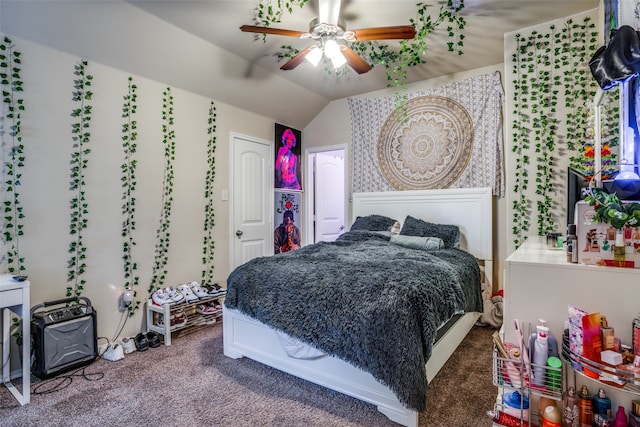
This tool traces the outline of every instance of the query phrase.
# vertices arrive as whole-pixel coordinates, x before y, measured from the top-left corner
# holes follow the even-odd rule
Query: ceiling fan
[[[413,39],[416,33],[415,28],[411,25],[379,27],[351,30],[347,30],[344,21],[339,17],[340,11],[340,0],[318,0],[319,17],[310,22],[308,32],[260,26],[244,25],[240,27],[241,31],[246,32],[278,35],[305,39],[309,38],[317,42],[306,47],[281,67],[282,70],[292,70],[302,63],[305,59],[314,65],[318,64],[323,55],[330,59],[333,65],[337,69],[346,63],[354,69],[357,73],[362,74],[368,72],[372,67],[352,49],[342,42]]]

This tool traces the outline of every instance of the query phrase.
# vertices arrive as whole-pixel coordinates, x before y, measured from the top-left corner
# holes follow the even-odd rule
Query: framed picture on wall
[[[301,240],[300,224],[302,224],[302,196],[300,192],[289,192],[275,191],[274,200],[274,223],[277,224],[274,233],[274,254],[285,252],[298,249],[301,245]]]
[[[275,188],[286,190],[302,190],[302,178],[301,139],[301,131],[276,123],[275,128]]]

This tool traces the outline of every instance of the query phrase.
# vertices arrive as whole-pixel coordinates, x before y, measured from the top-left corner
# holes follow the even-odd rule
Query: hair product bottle
[[[542,413],[542,427],[562,427],[561,421],[562,417],[560,410],[554,405],[548,405]]]
[[[563,401],[563,427],[579,427],[579,417],[578,398],[574,387],[570,386],[564,396]]]
[[[611,401],[606,395],[604,389],[600,388],[597,395],[595,395],[593,399],[594,427],[608,427],[612,418],[611,413]]]
[[[592,398],[586,385],[583,385],[578,393],[579,427],[591,427],[593,423],[593,405]]]
[[[559,350],[557,340],[550,332],[545,318],[538,318],[538,325],[536,328],[536,332],[531,333],[529,340],[529,351],[532,355],[534,351],[534,346],[538,333],[538,326],[542,326],[546,328],[545,332],[547,336],[548,353],[548,357],[554,356],[559,358]],[[533,361],[532,356],[529,360]]]
[[[576,263],[578,262],[578,250],[577,246],[576,225],[574,224],[569,224],[567,228],[567,236],[566,240],[567,244],[566,247],[566,251],[567,262]]]
[[[534,345],[534,348],[532,360],[534,365],[533,368],[533,384],[536,386],[544,386],[545,377],[545,373],[549,351],[547,337],[548,328],[544,326],[537,326],[538,332]]]

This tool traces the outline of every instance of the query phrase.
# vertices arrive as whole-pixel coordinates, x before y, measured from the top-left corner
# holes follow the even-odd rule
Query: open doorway
[[[322,241],[333,241],[346,230],[346,202],[345,198],[346,190],[346,156],[347,148],[345,144],[335,146],[317,147],[306,150],[306,168],[307,172],[306,181],[306,201],[305,244],[310,244]]]

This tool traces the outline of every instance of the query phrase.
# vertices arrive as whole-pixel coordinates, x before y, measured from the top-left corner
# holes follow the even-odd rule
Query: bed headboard
[[[493,224],[492,205],[492,188],[480,188],[421,190],[357,193],[353,193],[352,216],[351,225],[356,217],[374,214],[384,215],[396,219],[402,223],[407,215],[434,223],[454,224],[459,226],[461,234],[460,247],[482,260],[492,261]]]

